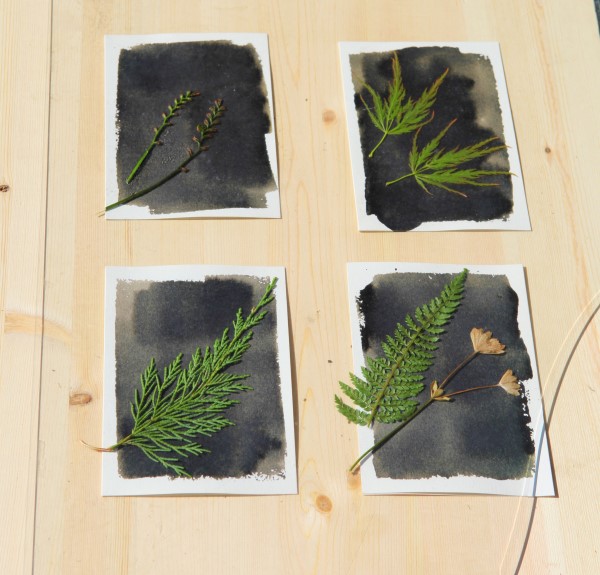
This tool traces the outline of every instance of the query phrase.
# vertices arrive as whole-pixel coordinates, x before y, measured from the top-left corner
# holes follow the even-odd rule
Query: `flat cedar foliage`
[[[276,277],[266,288],[260,300],[244,318],[241,308],[237,311],[232,335],[227,327],[221,337],[216,340],[212,348],[208,347],[204,352],[198,347],[186,368],[182,366],[182,353],[165,368],[161,379],[153,357],[140,379],[140,388],[135,390],[131,408],[134,424],[130,433],[113,446],[102,451],[114,451],[126,445],[137,447],[151,460],[161,464],[165,469],[181,476],[189,476],[181,461],[189,456],[209,453],[198,441],[199,436],[209,436],[235,423],[222,415],[228,408],[237,403],[231,396],[252,388],[242,382],[251,375],[227,372],[228,368],[241,362],[243,356],[250,346],[254,328],[263,320],[267,312],[264,308],[274,299],[273,292],[277,282]]]

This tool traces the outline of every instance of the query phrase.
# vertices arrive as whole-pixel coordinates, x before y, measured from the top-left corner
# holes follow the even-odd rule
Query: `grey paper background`
[[[246,276],[207,277],[205,281],[119,281],[117,285],[116,308],[116,371],[117,431],[119,439],[131,431],[133,422],[129,407],[135,390],[139,385],[139,377],[153,356],[156,360],[159,373],[182,351],[185,366],[196,348],[210,346],[232,322],[240,306],[246,315],[262,295],[266,286],[265,280]],[[252,375],[245,382],[254,389],[235,396],[241,402],[223,414],[236,423],[211,437],[198,439],[212,453],[185,459],[184,466],[193,477],[207,476],[215,478],[242,477],[254,473],[284,476],[285,435],[276,340],[277,336],[277,320],[274,301],[267,307],[268,315],[255,329],[251,347],[244,356],[241,363],[230,369]],[[151,461],[137,448],[125,446],[118,454],[120,475],[127,478],[163,476],[167,473],[162,466]]]
[[[373,462],[377,476],[398,479],[421,479],[435,476],[450,477],[461,475],[500,479],[514,479],[532,476],[535,448],[528,425],[530,419],[526,396],[513,397],[498,388],[461,395],[455,401],[434,403],[412,421],[374,455]],[[434,378],[440,381],[472,350],[470,329],[477,326],[490,331],[507,347],[504,355],[480,355],[464,368],[447,386],[448,393],[470,387],[497,383],[506,369],[511,369],[522,381],[532,377],[531,361],[517,326],[518,297],[504,275],[473,275],[467,277],[463,301],[443,336],[432,367],[425,374],[425,388],[418,398],[420,403],[429,397],[429,385]],[[359,313],[364,314],[364,326],[361,333],[364,354],[381,355],[381,342],[408,313],[414,316],[414,310],[438,295],[454,275],[449,274],[398,273],[377,276],[362,290],[358,305]],[[396,426],[376,424],[375,439],[380,439]]]
[[[119,57],[117,95],[117,126],[118,130],[117,173],[120,199],[155,182],[177,167],[187,156],[186,148],[196,146],[192,141],[197,124],[203,121],[209,107],[215,99],[222,99],[226,108],[218,133],[205,143],[211,148],[188,164],[189,173],[181,174],[159,188],[130,203],[149,207],[152,213],[164,214],[188,211],[233,208],[266,208],[266,193],[277,189],[267,153],[265,137],[273,128],[269,112],[261,63],[253,45],[237,46],[228,41],[200,41],[191,42],[146,44],[122,50]],[[197,91],[202,94],[186,105],[161,136],[162,146],[157,146],[134,180],[128,185],[125,180],[153,137],[153,128],[162,124],[161,116],[179,95],[187,91]]]
[[[480,222],[509,217],[513,209],[512,183],[510,176],[495,176],[485,180],[497,185],[487,187],[459,186],[459,190],[467,194],[465,198],[431,186],[429,195],[411,178],[387,187],[385,183],[410,172],[408,161],[414,133],[388,137],[371,158],[367,157],[383,134],[372,124],[358,95],[363,97],[368,106],[372,106],[372,99],[361,82],[366,82],[382,95],[387,95],[387,86],[392,78],[392,52],[356,54],[350,57],[355,93],[355,105],[359,118],[359,126],[365,174],[365,190],[367,214],[374,214],[381,222],[394,231],[412,230],[425,222],[465,220]],[[419,150],[453,120],[457,119],[440,144],[448,150],[456,146],[464,147],[491,137],[503,138],[504,133],[495,77],[490,60],[483,55],[462,53],[458,47],[412,47],[396,51],[401,67],[403,81],[409,97],[415,100],[448,68],[449,72],[439,90],[433,109],[435,113],[433,120],[423,127],[418,137]],[[504,150],[487,157],[471,162],[463,167],[509,171],[508,155]]]

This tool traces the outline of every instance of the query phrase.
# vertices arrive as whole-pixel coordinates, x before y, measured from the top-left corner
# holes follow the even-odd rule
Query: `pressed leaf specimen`
[[[168,112],[162,114],[162,124],[158,127],[154,127],[154,135],[150,144],[138,160],[131,172],[127,178],[126,183],[131,183],[135,176],[149,156],[154,148],[161,143],[159,139],[164,130],[168,127],[173,125],[172,122],[175,117],[179,115],[179,111],[196,97],[200,95],[200,92],[191,91],[187,91],[175,99],[173,105],[168,105]]]
[[[105,207],[105,212],[125,204],[145,195],[163,185],[178,175],[189,171],[188,164],[202,153],[207,151],[208,147],[204,145],[207,140],[213,137],[217,130],[216,126],[220,123],[220,119],[226,110],[222,100],[216,99],[210,107],[205,117],[204,121],[196,126],[196,130],[199,135],[193,137],[194,149],[191,147],[187,147],[187,156],[176,168],[160,179],[149,186],[131,194],[120,200]]]
[[[397,54],[394,53],[392,60],[392,80],[388,84],[387,97],[380,96],[373,87],[366,83],[362,84],[372,97],[372,107],[368,106],[361,94],[361,100],[374,126],[384,134],[369,154],[370,159],[389,135],[397,135],[414,132],[429,120],[431,115],[430,111],[435,102],[439,88],[447,74],[447,69],[430,87],[425,89],[416,101],[407,96],[407,92],[402,80],[401,69]]]
[[[357,406],[352,407],[344,403],[340,397],[334,396],[337,409],[351,422],[365,426],[371,425],[374,421],[399,424],[367,450],[351,465],[350,471],[355,471],[366,457],[380,448],[405,426],[435,401],[453,401],[455,396],[470,392],[499,388],[511,395],[520,395],[520,385],[512,370],[506,370],[499,382],[493,385],[482,385],[447,393],[446,388],[452,379],[469,363],[479,355],[499,355],[505,353],[505,346],[488,331],[478,328],[472,328],[470,334],[472,349],[446,376],[439,384],[437,380],[432,381],[428,399],[419,404],[416,398],[424,389],[422,374],[433,365],[434,353],[445,325],[451,320],[462,300],[467,273],[466,268],[446,285],[439,296],[415,310],[414,318],[407,314],[404,325],[398,324],[393,336],[388,336],[382,344],[383,356],[374,359],[367,356],[366,365],[362,370],[363,379],[350,373],[352,386],[340,382],[341,391]]]
[[[461,302],[467,273],[466,269],[454,277],[442,290],[440,295],[415,310],[414,318],[407,314],[404,325],[398,323],[393,336],[388,336],[382,347],[384,355],[375,359],[368,357],[362,371],[362,378],[350,373],[350,378],[353,386],[340,382],[341,390],[358,408],[353,408],[342,401],[341,397],[335,396],[336,407],[349,421],[362,425],[369,426],[375,421],[386,423],[393,423],[406,420],[412,416],[417,409],[418,403],[415,398],[424,389],[423,374],[433,363],[434,354],[444,327],[451,319]]]
[[[226,328],[220,338],[216,339],[212,348],[208,347],[203,353],[199,347],[194,353],[187,367],[182,366],[182,354],[178,355],[164,370],[161,379],[154,358],[140,376],[140,388],[136,389],[130,408],[134,426],[128,434],[111,447],[94,449],[105,452],[113,452],[126,446],[137,447],[151,460],[161,464],[167,470],[181,476],[189,476],[181,460],[190,456],[204,454],[209,451],[197,441],[199,436],[209,436],[235,423],[223,415],[227,409],[238,402],[229,396],[252,389],[244,383],[250,374],[228,372],[228,368],[239,363],[250,346],[254,328],[263,320],[267,312],[264,308],[274,299],[273,292],[277,282],[276,277],[267,286],[261,298],[245,317],[241,308],[237,311],[233,326],[233,334]]]
[[[481,178],[500,175],[510,175],[510,172],[470,168],[460,168],[466,163],[489,155],[495,152],[506,149],[506,144],[492,144],[499,139],[492,137],[465,147],[455,147],[449,150],[439,146],[441,141],[457,119],[450,122],[442,131],[422,148],[417,148],[417,140],[420,130],[415,133],[408,161],[411,172],[391,181],[386,182],[386,187],[406,179],[413,177],[417,183],[426,193],[431,194],[427,186],[433,186],[467,198],[465,193],[449,186],[469,185],[474,186],[491,186],[498,185],[492,182],[481,181]]]

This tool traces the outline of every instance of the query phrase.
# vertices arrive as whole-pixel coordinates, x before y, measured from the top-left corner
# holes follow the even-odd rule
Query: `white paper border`
[[[514,126],[499,44],[495,42],[340,42],[339,46],[345,106],[358,224],[359,231],[393,231],[381,222],[375,214],[368,215],[365,194],[365,176],[359,131],[358,116],[354,103],[354,89],[350,64],[350,56],[354,54],[385,52],[412,47],[447,47],[458,48],[464,53],[472,53],[489,57],[496,81],[504,133],[504,140],[508,148],[509,169],[514,174],[511,179],[513,188],[513,212],[505,219],[499,219],[482,222],[463,220],[440,222],[425,222],[410,231],[492,230],[531,230]]]
[[[292,387],[285,267],[259,267],[194,265],[188,266],[107,267],[105,274],[106,281],[105,300],[105,350],[104,373],[103,426],[102,444],[106,446],[117,443],[116,398],[115,392],[116,372],[115,333],[116,319],[116,295],[117,283],[122,280],[163,281],[203,281],[207,276],[231,275],[265,278],[279,278],[274,291],[277,322],[277,345],[280,374],[280,388],[283,410],[286,447],[284,462],[285,477],[256,476],[219,479],[204,477],[198,479],[161,477],[126,479],[119,475],[117,453],[102,453],[102,496],[117,496],[172,494],[247,494],[264,495],[297,493],[297,481]]]
[[[157,43],[200,42],[225,40],[241,46],[251,44],[255,48],[261,63],[271,121],[271,131],[264,136],[269,160],[276,185],[276,189],[266,194],[266,208],[229,208],[162,214],[153,214],[148,207],[127,204],[106,212],[105,218],[112,220],[131,219],[222,218],[281,218],[278,169],[276,147],[276,135],[268,41],[267,34],[257,33],[184,33],[179,34],[126,35],[108,35],[104,37],[105,59],[105,191],[106,206],[119,200],[119,192],[117,176],[117,147],[119,135],[117,128],[117,92],[119,55],[121,51],[139,45]]]
[[[522,265],[467,265],[383,262],[375,263],[348,263],[348,286],[353,354],[354,372],[358,374],[365,364],[361,339],[361,323],[355,301],[362,289],[372,282],[375,275],[413,272],[427,274],[455,274],[467,268],[470,274],[503,275],[507,277],[511,287],[518,294],[519,302],[517,323],[531,361],[533,378],[521,382],[528,393],[528,402],[536,450],[536,472],[533,477],[516,480],[498,480],[481,477],[469,477],[461,476],[449,478],[436,477],[418,480],[380,478],[376,476],[372,458],[368,458],[360,465],[363,494],[422,493],[471,493],[522,496],[551,496],[555,494],[553,478],[545,429],[543,409],[524,271]],[[374,435],[372,430],[358,425],[358,453],[362,453],[373,445]]]

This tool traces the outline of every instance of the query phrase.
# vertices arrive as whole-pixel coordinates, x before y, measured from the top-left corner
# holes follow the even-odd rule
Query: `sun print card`
[[[141,36],[117,35],[105,36],[105,91],[106,219],[154,219],[203,217],[280,218],[280,211],[274,119],[267,34],[162,34]]]
[[[364,455],[359,466],[364,494],[402,493],[469,493],[540,496],[555,494],[544,423],[544,418],[523,267],[517,265],[491,266],[388,263],[351,263],[348,267],[349,296],[355,376],[342,383],[336,401],[339,411],[358,425],[359,453]],[[368,452],[381,441],[379,448]]]
[[[483,229],[529,230],[530,226],[512,116],[498,43],[345,43],[340,43],[341,68],[359,231],[433,231]]]
[[[102,495],[197,494],[296,494],[295,452],[287,306],[284,268],[217,266],[162,266],[158,267],[107,267],[106,272],[105,315],[105,358],[102,475]]]

